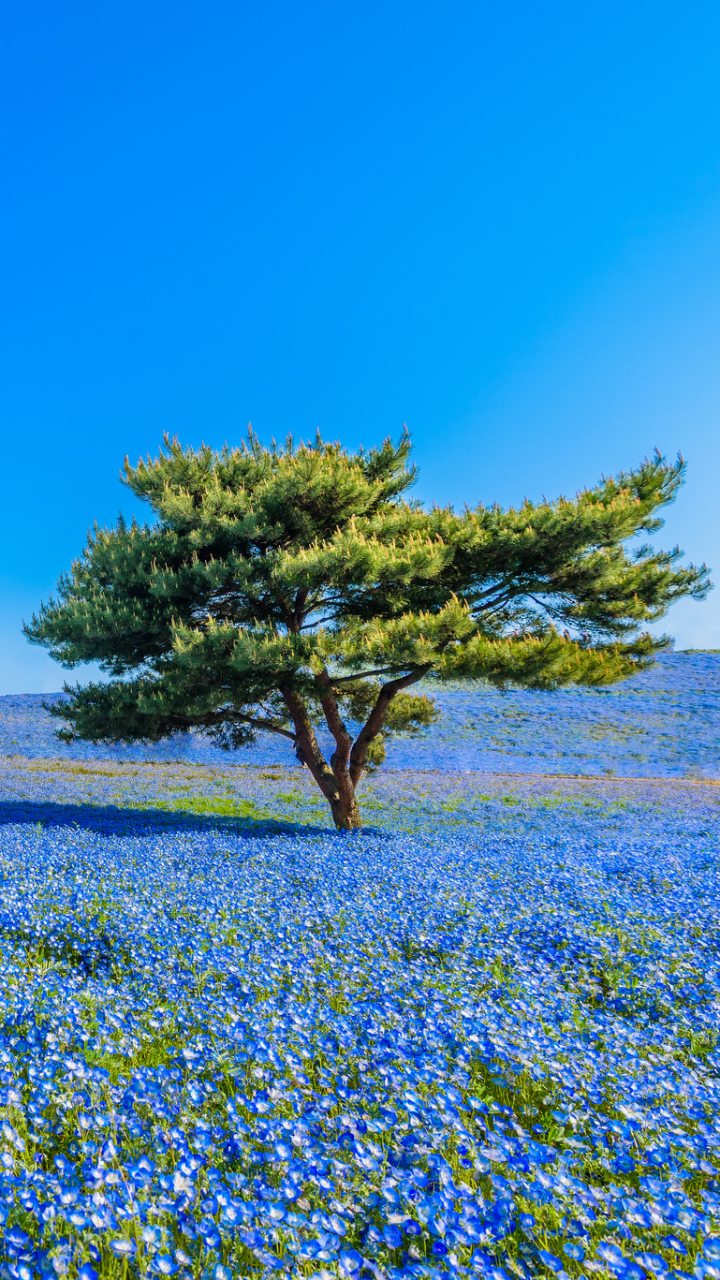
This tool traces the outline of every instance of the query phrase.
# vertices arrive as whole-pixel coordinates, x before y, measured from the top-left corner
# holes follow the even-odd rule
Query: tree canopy
[[[51,708],[66,724],[58,736],[110,742],[159,739],[194,726],[232,749],[267,731],[284,738],[324,792],[339,830],[361,825],[355,791],[364,772],[382,763],[387,736],[429,727],[437,715],[431,695],[409,690],[420,681],[472,680],[550,690],[567,684],[600,685],[622,680],[646,666],[669,641],[642,631],[682,596],[702,597],[709,588],[706,566],[679,566],[680,550],[656,551],[636,538],[662,527],[656,512],[675,498],[685,467],[656,456],[571,498],[516,507],[428,508],[406,496],[415,477],[408,436],[356,454],[323,440],[265,448],[251,431],[241,447],[188,449],[167,438],[157,458],[125,465],[123,480],[153,511],[153,523],[119,520],[113,529],[93,528],[83,553],[24,632],[66,667],[97,661],[110,680],[65,688],[70,697]],[[315,732],[322,724],[335,745],[326,761]]]

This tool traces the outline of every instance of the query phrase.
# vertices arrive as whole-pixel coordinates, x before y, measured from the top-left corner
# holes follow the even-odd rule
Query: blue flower
[[[600,1242],[596,1249],[596,1255],[609,1265],[612,1268],[618,1267],[624,1270],[626,1264],[626,1260],[622,1250],[612,1243],[604,1242]]]
[[[384,1241],[390,1249],[396,1249],[402,1246],[403,1238],[402,1232],[394,1225],[388,1225],[383,1228],[382,1236]]]
[[[15,1225],[5,1232],[5,1241],[7,1246],[13,1251],[25,1249],[31,1244],[31,1238],[28,1233],[17,1225]]]
[[[340,1250],[338,1257],[339,1268],[342,1274],[349,1277],[354,1275],[359,1271],[363,1264],[363,1256],[355,1250]]]
[[[126,1238],[114,1238],[109,1241],[109,1247],[117,1256],[125,1258],[134,1257],[137,1251],[137,1246],[135,1242]]]
[[[168,1255],[161,1255],[154,1258],[152,1266],[161,1274],[169,1276],[174,1274],[177,1269],[177,1264],[175,1260]]]
[[[635,1255],[635,1261],[645,1270],[657,1275],[662,1275],[668,1271],[668,1267],[663,1258],[659,1255],[649,1252],[640,1252]]]
[[[581,1261],[585,1255],[585,1251],[581,1245],[574,1241],[565,1241],[563,1245],[563,1252],[569,1257],[575,1260]]]
[[[539,1249],[538,1255],[544,1264],[546,1266],[554,1272],[559,1273],[564,1271],[564,1265],[560,1258],[544,1249]]]

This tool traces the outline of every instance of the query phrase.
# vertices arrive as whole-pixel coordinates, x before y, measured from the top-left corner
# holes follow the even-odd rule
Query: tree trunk
[[[334,822],[337,829],[342,832],[362,829],[362,823],[356,798],[353,791],[352,796],[343,796],[339,795],[330,799],[331,809]]]
[[[295,728],[295,739],[302,752],[301,761],[307,766],[319,788],[329,803],[336,829],[343,832],[360,829],[362,825],[353,782],[345,765],[334,754],[332,769],[326,762],[319,748],[315,734],[304,703],[288,684],[279,687],[290,712]]]

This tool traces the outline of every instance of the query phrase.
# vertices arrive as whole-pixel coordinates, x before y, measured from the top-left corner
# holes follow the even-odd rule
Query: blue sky
[[[54,4],[29,0],[0,17],[0,272],[0,408],[5,472],[1,510],[0,692],[52,691],[65,674],[23,639],[18,629],[83,545],[87,528],[133,508],[117,477],[123,458],[156,451],[165,430],[190,443],[236,441],[250,420],[262,438],[315,433],[366,446],[408,424],[415,442],[422,498],[457,503],[557,496],[637,463],[655,447],[688,457],[688,481],[657,542],[675,543],[720,571],[720,75],[720,10],[715,3],[466,3],[262,4],[136,0]],[[665,624],[680,646],[720,647],[720,591],[703,604],[679,604]]]

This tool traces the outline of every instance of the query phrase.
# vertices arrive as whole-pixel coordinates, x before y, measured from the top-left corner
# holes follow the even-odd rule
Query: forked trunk
[[[346,738],[344,753],[339,746],[328,765],[319,748],[313,727],[302,699],[286,684],[281,690],[294,724],[298,749],[296,753],[302,764],[308,767],[316,783],[330,805],[336,830],[343,832],[361,829],[362,824],[355,794],[355,783],[360,775],[360,769],[353,780],[347,766],[347,759],[350,753],[351,739],[339,719],[331,725],[336,731],[336,740]]]

